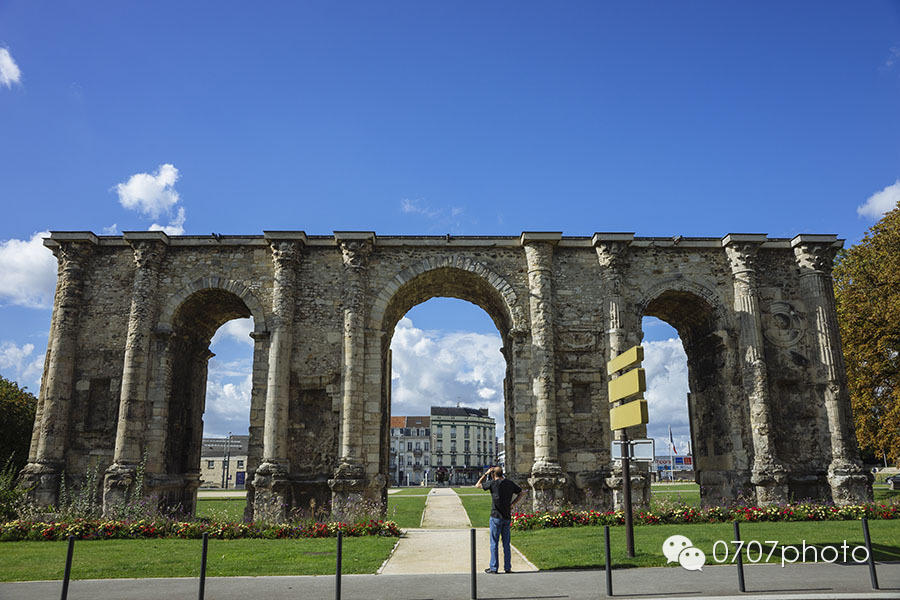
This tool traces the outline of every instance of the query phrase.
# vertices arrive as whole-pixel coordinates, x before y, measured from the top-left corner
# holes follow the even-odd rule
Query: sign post
[[[619,373],[617,377],[611,378],[608,384],[609,403],[619,403],[610,409],[610,426],[613,431],[621,430],[623,486],[627,552],[629,557],[635,557],[634,544],[631,488],[630,473],[630,464],[632,453],[627,428],[648,423],[647,402],[641,397],[646,389],[646,377],[644,369],[640,368],[643,357],[643,348],[638,345],[627,350],[608,362],[607,371],[609,376]]]

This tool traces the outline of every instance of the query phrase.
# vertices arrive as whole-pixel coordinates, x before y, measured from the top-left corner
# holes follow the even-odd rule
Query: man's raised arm
[[[479,479],[473,486],[473,487],[477,488],[481,488],[484,480],[487,476],[491,473],[492,469],[488,469]]]

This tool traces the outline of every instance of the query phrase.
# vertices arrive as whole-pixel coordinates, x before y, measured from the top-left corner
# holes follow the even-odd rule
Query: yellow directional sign
[[[611,402],[633,399],[643,394],[646,389],[646,378],[644,369],[638,368],[628,372],[608,382],[609,400]]]
[[[642,346],[638,345],[632,347],[608,362],[607,369],[609,375],[621,370],[627,369],[635,366],[639,366],[643,359],[644,355]]]
[[[648,423],[648,411],[646,399],[638,399],[610,409],[610,426],[612,430],[617,430]]]

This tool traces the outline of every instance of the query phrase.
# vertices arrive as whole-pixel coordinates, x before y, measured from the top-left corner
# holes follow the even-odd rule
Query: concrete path
[[[811,600],[900,599],[900,563],[880,563],[877,568],[882,591],[872,591],[866,565],[820,565],[793,565],[783,568],[777,565],[747,565],[746,570],[747,594],[738,593],[736,571],[733,566],[712,566],[693,573],[678,567],[613,570],[614,595],[631,599],[654,599],[705,598],[709,600]],[[581,570],[489,575],[481,573],[476,576],[478,599],[574,599],[596,599],[605,597],[605,572]],[[342,600],[457,600],[470,597],[470,576],[466,574],[434,574],[429,576],[411,575],[351,575],[342,577]],[[325,599],[334,598],[335,576],[286,576],[282,577],[255,577],[207,578],[206,600],[233,600],[262,597],[268,600]],[[69,600],[166,600],[197,597],[198,582],[196,578],[160,578],[156,579],[80,580],[70,582]],[[56,600],[60,597],[61,581],[0,583],[0,598],[7,600]]]
[[[423,529],[407,529],[395,547],[392,554],[378,572],[385,575],[403,574],[469,573],[471,568],[471,543],[470,522],[458,496],[450,488],[434,488],[428,496],[423,517]],[[479,527],[476,531],[476,565],[479,572],[489,566],[489,529]],[[517,572],[538,570],[513,546],[512,568]],[[499,560],[503,560],[502,547]]]
[[[246,498],[246,490],[198,490],[198,498],[202,499],[205,498]]]

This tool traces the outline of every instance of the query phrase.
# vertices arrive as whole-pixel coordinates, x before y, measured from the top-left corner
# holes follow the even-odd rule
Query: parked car
[[[885,479],[885,481],[890,487],[891,491],[896,491],[900,490],[900,474],[891,476]]]

